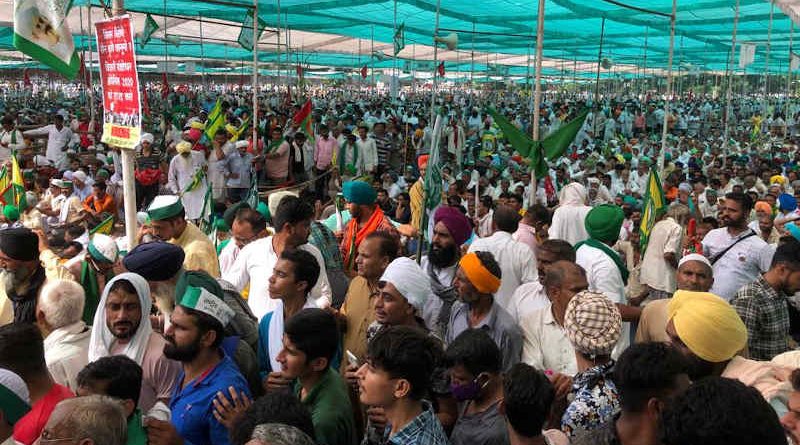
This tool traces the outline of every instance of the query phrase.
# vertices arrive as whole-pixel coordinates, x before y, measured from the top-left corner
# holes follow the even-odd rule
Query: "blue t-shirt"
[[[215,367],[205,374],[188,383],[185,387],[181,388],[185,373],[180,373],[170,401],[170,406],[172,413],[172,423],[187,445],[229,445],[228,429],[216,420],[213,414],[213,406],[212,402],[218,391],[228,395],[228,387],[232,386],[239,392],[251,397],[246,381],[231,358],[223,352],[223,358]]]

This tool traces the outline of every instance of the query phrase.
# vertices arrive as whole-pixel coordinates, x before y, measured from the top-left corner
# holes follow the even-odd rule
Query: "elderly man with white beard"
[[[201,216],[207,184],[207,180],[203,177],[197,186],[192,187],[193,182],[199,170],[207,169],[208,165],[202,152],[192,150],[192,142],[182,141],[176,145],[177,156],[172,159],[169,166],[167,187],[173,194],[180,195],[186,214],[186,220],[197,220]]]
[[[37,235],[27,228],[13,228],[0,231],[0,326],[13,322],[36,323],[36,307],[37,296],[46,279],[45,269],[39,261],[39,241]]]

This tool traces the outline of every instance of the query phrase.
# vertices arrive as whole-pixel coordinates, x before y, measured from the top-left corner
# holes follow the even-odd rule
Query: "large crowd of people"
[[[397,99],[372,91],[316,86],[294,92],[263,88],[254,113],[251,91],[237,87],[166,86],[149,83],[141,139],[135,150],[136,240],[125,237],[120,149],[101,143],[101,118],[82,99],[57,92],[1,95],[0,179],[9,185],[0,192],[0,437],[2,444],[380,445],[612,444],[631,445],[800,444],[800,185],[800,107],[790,102],[740,96],[731,103],[691,93],[666,102],[659,95],[607,97],[596,104],[580,95],[545,94],[537,122],[532,122],[531,99],[524,91],[453,90],[439,94],[432,113],[429,95],[403,90]],[[521,153],[511,132],[557,136],[575,118],[584,119],[574,139],[538,178],[531,153]],[[650,205],[663,192],[664,206]]]

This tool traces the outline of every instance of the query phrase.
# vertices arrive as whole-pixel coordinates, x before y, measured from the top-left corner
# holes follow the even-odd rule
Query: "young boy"
[[[282,377],[295,380],[293,390],[303,404],[307,406],[311,412],[315,433],[318,443],[326,445],[356,445],[357,438],[350,400],[345,383],[332,366],[332,361],[337,352],[339,341],[339,333],[335,317],[332,313],[314,307],[302,310],[288,320],[284,328],[283,347],[276,359],[280,364]]]
[[[387,444],[398,445],[443,445],[448,443],[447,437],[429,402],[421,399],[428,390],[435,363],[439,362],[442,352],[440,345],[434,338],[418,328],[405,326],[393,326],[385,328],[378,332],[368,345],[367,362],[359,368],[357,375],[359,379],[360,401],[365,405],[383,407],[388,425],[384,434]]]

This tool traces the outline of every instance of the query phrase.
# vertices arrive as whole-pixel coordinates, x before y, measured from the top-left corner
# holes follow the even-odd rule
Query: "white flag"
[[[754,60],[756,45],[752,44],[746,44],[742,43],[740,47],[739,67],[743,69],[753,62]]]
[[[793,53],[791,53],[790,58],[790,67],[791,71],[796,71],[799,67],[800,69],[800,56],[797,55]]]
[[[71,2],[65,2],[53,0],[14,0],[14,27],[13,44],[16,49],[34,58],[60,73],[70,80],[75,78],[80,68],[81,63],[74,45],[73,37],[65,19]]]

